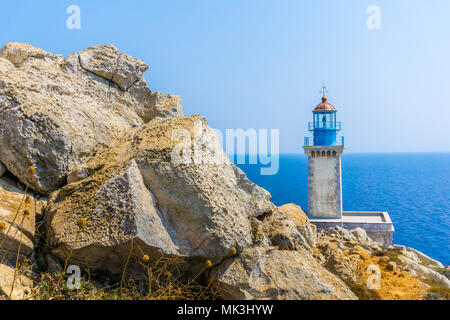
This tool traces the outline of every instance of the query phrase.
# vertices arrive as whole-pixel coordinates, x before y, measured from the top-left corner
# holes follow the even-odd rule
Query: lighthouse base
[[[387,212],[362,212],[349,211],[343,212],[341,218],[310,218],[310,222],[316,226],[318,230],[323,230],[337,226],[350,230],[360,227],[365,230],[370,239],[387,247],[391,246],[393,243],[393,232],[395,231],[391,220]]]

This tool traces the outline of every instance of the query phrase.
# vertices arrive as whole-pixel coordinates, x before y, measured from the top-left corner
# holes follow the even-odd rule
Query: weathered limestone
[[[423,253],[413,248],[406,247],[406,246],[395,245],[394,244],[393,249],[400,252],[405,256],[429,268],[444,268],[443,264],[440,262],[436,260],[431,258]]]
[[[250,182],[243,173],[227,159],[215,136],[202,117],[193,116],[176,119],[156,119],[138,128],[129,131],[115,146],[93,158],[84,165],[78,167],[69,175],[71,183],[52,194],[48,206],[47,228],[49,244],[54,248],[52,252],[61,259],[67,257],[69,248],[73,248],[73,257],[87,256],[98,262],[94,265],[114,271],[123,265],[118,261],[126,258],[130,247],[128,241],[134,238],[151,254],[161,253],[189,257],[197,257],[219,261],[233,247],[241,249],[252,244],[252,237],[249,219],[271,211],[273,206],[268,192]],[[202,134],[209,137],[207,149],[216,155],[221,155],[222,163],[211,163],[207,155],[203,156],[203,163],[177,164],[172,159],[173,148],[181,142],[172,135],[178,130],[184,130],[194,138],[195,125],[201,122],[204,129]],[[76,223],[78,218],[85,218],[87,222],[86,229],[78,233]],[[77,233],[80,241],[73,244]],[[122,173],[123,169],[127,172],[125,177]],[[118,259],[112,256],[113,250]]]
[[[30,203],[26,204],[24,200],[23,192],[16,187],[15,182],[5,176],[0,178],[0,243],[4,242],[0,247],[0,260],[5,257],[4,261],[15,262],[20,245],[20,249],[19,256],[20,260],[32,253],[34,246],[33,241],[35,233],[35,226],[36,212],[40,214],[41,208],[45,204],[32,198]],[[29,215],[24,214],[25,209],[29,210]]]
[[[179,96],[167,94],[163,94],[158,92],[154,92],[150,97],[152,107],[149,113],[148,117],[153,118],[159,117],[166,118],[178,118],[183,116],[181,99]]]
[[[81,67],[103,78],[108,79],[118,85],[121,89],[126,91],[129,88],[136,82],[142,79],[142,75],[148,68],[144,61],[132,57],[126,54],[119,52],[115,46],[111,45],[99,45],[87,49],[77,53],[80,61]]]
[[[13,300],[22,300],[27,298],[31,296],[31,291],[33,284],[32,280],[26,276],[22,274],[17,273],[15,277],[15,281],[13,283],[14,277],[14,268],[8,266],[0,263],[0,297],[5,298],[9,298]]]
[[[281,250],[300,250],[304,248],[308,250],[315,246],[315,238],[316,236],[315,229],[309,222],[302,209],[294,204],[288,204],[275,209],[272,213],[271,213],[263,217],[261,224],[256,226],[254,233],[254,238],[261,238],[260,234],[264,234],[270,241],[271,245],[276,246]]]
[[[43,194],[47,194],[65,184],[67,174],[74,166],[82,163],[94,154],[109,147],[128,130],[150,120],[160,105],[168,105],[175,109],[169,116],[182,116],[181,103],[176,104],[172,102],[176,98],[163,95],[157,105],[142,76],[147,67],[142,61],[121,53],[113,46],[97,46],[69,56],[63,61],[61,56],[52,54],[26,44],[9,43],[0,52],[0,140],[0,161],[17,177],[24,183]],[[36,166],[36,173],[33,177],[25,174],[30,166]]]
[[[278,211],[286,215],[293,221],[297,228],[299,232],[304,238],[308,243],[311,248],[316,246],[316,240],[317,234],[315,225],[311,224],[307,216],[303,210],[297,205],[292,203],[290,204],[286,204],[278,208]]]
[[[50,199],[48,212],[50,225],[48,231],[49,245],[60,244],[53,250],[54,254],[64,260],[72,249],[71,261],[84,265],[86,263],[94,269],[108,270],[113,273],[120,273],[131,248],[131,242],[133,238],[135,249],[134,253],[144,252],[150,254],[155,254],[157,248],[166,255],[177,254],[177,247],[170,235],[175,233],[167,218],[162,215],[156,206],[156,199],[146,187],[141,174],[135,161],[131,160],[103,176],[96,175],[67,186],[52,195]],[[78,219],[85,219],[86,225],[79,226]],[[80,206],[74,203],[78,199],[84,203]]]
[[[383,246],[388,247],[392,245],[394,228],[391,220],[387,212],[360,212],[344,211],[340,218],[314,218],[310,219],[311,223],[315,224],[318,230],[326,230],[330,228],[343,228],[347,230],[352,230],[356,228],[363,229],[369,238]]]
[[[408,272],[412,274],[420,277],[435,285],[444,287],[450,289],[450,281],[448,278],[427,266],[422,264],[422,260],[414,253],[410,251],[403,251],[401,255],[398,256],[398,258],[405,267],[408,268]]]
[[[424,258],[419,258],[423,253],[418,254],[408,248],[401,246],[382,247],[379,243],[371,240],[363,229],[359,228],[352,230],[348,230],[338,227],[321,231],[318,236],[317,251],[314,252],[315,256],[325,268],[337,276],[347,284],[358,297],[365,299],[423,299],[431,285],[449,287],[450,283],[448,279],[434,270],[440,264]],[[370,288],[367,284],[369,269],[373,270],[374,266],[380,270],[380,288]]]
[[[7,170],[5,166],[0,162],[0,177],[4,175],[5,174]]]
[[[62,63],[63,57],[60,55],[55,55],[36,47],[34,47],[28,44],[18,43],[7,43],[0,51],[0,56],[8,60],[16,66],[19,67],[23,65],[27,60],[32,59],[36,59],[45,60],[51,62]]]
[[[223,297],[227,299],[287,299],[296,300],[300,299],[315,300],[342,299],[358,299],[355,295],[351,292],[343,282],[320,266],[318,262],[306,251],[282,251],[268,247],[246,248],[238,257],[226,262],[220,269],[215,279],[215,283]]]

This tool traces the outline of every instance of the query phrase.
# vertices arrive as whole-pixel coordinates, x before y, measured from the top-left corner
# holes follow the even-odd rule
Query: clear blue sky
[[[329,89],[329,101],[339,109],[338,118],[342,121],[348,152],[383,152],[450,151],[450,100],[447,96],[450,88],[450,0],[271,0],[175,0],[123,1],[77,0],[25,1],[2,2],[0,14],[0,44],[15,41],[29,43],[55,53],[66,55],[96,44],[114,44],[121,50],[146,61],[151,66],[145,75],[152,90],[182,95],[185,114],[202,114],[213,128],[280,128],[280,147],[282,152],[300,152],[312,108],[321,101],[319,91],[324,79]],[[81,8],[81,30],[66,29],[67,7],[73,3]],[[369,30],[366,26],[368,5],[381,7],[381,30]]]

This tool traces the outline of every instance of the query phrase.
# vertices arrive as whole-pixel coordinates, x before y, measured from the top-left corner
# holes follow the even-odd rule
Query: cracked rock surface
[[[15,43],[8,43],[0,50],[0,120],[2,124],[0,128],[0,160],[22,183],[43,194],[48,194],[65,184],[67,173],[76,165],[83,163],[91,156],[109,147],[129,129],[139,126],[157,116],[182,116],[181,102],[177,96],[159,94],[157,100],[146,84],[142,74],[148,67],[144,62],[120,52],[113,46],[96,46],[68,56],[65,60],[61,55],[53,54],[27,44]],[[36,166],[36,174],[32,176],[26,175],[29,166]],[[156,112],[165,108],[172,112]]]

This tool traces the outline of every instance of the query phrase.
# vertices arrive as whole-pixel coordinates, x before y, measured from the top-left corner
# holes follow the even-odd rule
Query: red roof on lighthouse
[[[327,97],[323,96],[325,97],[322,97],[322,103],[321,103],[318,105],[316,107],[313,111],[337,111],[333,105],[327,102]]]

